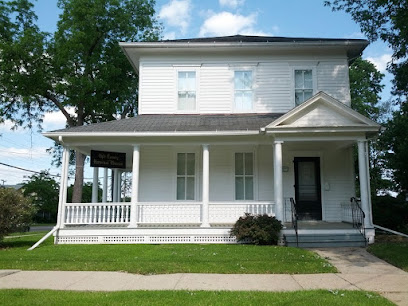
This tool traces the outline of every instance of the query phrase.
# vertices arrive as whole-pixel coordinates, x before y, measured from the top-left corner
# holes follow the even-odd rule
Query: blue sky
[[[300,37],[344,38],[366,38],[361,33],[358,25],[354,23],[348,14],[341,12],[332,12],[330,8],[324,6],[322,0],[201,0],[157,0],[156,5],[157,17],[164,27],[163,38],[167,39],[188,38],[207,36],[217,36],[241,34],[246,35],[258,35]],[[59,174],[60,170],[51,166],[51,158],[45,150],[54,144],[35,130],[34,131],[19,129],[10,132],[11,123],[7,121],[0,125],[0,161],[15,166],[36,171],[48,169],[54,174]],[[35,10],[38,16],[38,24],[43,31],[54,32],[60,12],[57,7],[57,0],[38,0],[35,4]],[[391,58],[391,51],[383,42],[376,42],[368,47],[365,51],[363,57],[373,62],[381,72],[385,72],[386,64]],[[0,165],[0,185],[4,180],[6,185],[15,184],[23,181],[31,173]],[[65,127],[64,117],[57,113],[46,114],[44,121],[44,131]],[[383,93],[384,101],[390,97],[390,77],[387,73],[384,83],[386,87]],[[91,178],[91,173],[88,169],[85,174],[85,178]]]

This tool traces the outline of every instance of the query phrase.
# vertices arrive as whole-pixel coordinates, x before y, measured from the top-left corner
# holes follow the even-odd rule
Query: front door
[[[321,190],[320,169],[320,157],[294,157],[295,181],[295,194],[296,206],[299,220],[322,220]]]

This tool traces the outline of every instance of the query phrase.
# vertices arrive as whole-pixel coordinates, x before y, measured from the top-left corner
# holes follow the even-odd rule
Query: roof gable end
[[[380,128],[380,125],[360,114],[336,99],[323,92],[319,92],[307,101],[296,107],[281,117],[269,124],[266,129],[292,128],[311,127],[371,127]]]

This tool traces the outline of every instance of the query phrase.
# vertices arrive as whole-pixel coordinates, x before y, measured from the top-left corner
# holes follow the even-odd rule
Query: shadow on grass
[[[25,240],[19,240],[17,241],[4,241],[0,242],[0,249],[18,248],[23,247],[31,247],[34,243],[30,240],[31,241]]]

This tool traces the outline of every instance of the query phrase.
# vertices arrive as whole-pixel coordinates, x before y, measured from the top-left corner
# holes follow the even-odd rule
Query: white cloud
[[[172,32],[168,32],[164,33],[163,38],[163,40],[174,40],[176,38],[176,34],[173,30]]]
[[[363,33],[359,32],[354,32],[346,36],[345,37],[345,38],[356,39],[366,39],[366,37]]]
[[[380,72],[386,72],[387,64],[388,63],[391,61],[392,57],[392,55],[390,54],[383,54],[383,55],[376,57],[368,57],[365,59],[373,63]]]
[[[43,129],[46,131],[60,129],[62,129],[66,127],[66,117],[59,111],[55,112],[51,112],[45,113],[43,120]],[[75,108],[73,107],[69,107],[71,108],[67,108],[67,112],[72,115],[76,114],[75,113]]]
[[[23,133],[24,131],[25,130],[21,127],[18,127],[14,129],[12,128],[15,126],[13,122],[10,120],[7,119],[3,121],[5,122],[0,123],[0,134],[4,132],[5,133],[10,132],[12,129],[14,133]]]
[[[219,0],[219,3],[221,7],[229,7],[233,9],[237,8],[239,6],[243,5],[245,1],[246,0]]]
[[[222,36],[239,34],[246,35],[257,35],[261,36],[274,35],[271,33],[267,33],[256,29],[255,27],[257,20],[257,14],[255,13],[246,16],[238,14],[233,14],[225,11],[220,13],[209,16],[204,22],[200,29],[199,36]],[[279,29],[276,25],[271,30],[276,33]]]
[[[181,32],[184,34],[189,26],[191,18],[191,0],[172,0],[172,1],[162,6],[162,7],[158,15],[168,23],[168,25],[175,27],[179,27]]]

